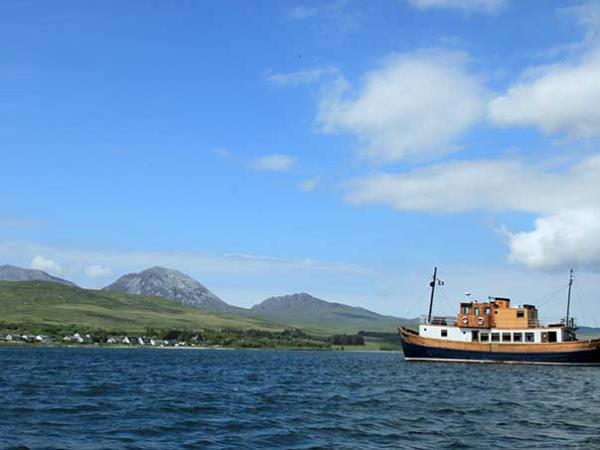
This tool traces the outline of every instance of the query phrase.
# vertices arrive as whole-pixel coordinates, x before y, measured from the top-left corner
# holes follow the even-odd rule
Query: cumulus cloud
[[[49,258],[45,258],[45,257],[38,255],[33,258],[31,264],[31,268],[55,274],[62,274],[62,267],[55,261]]]
[[[535,227],[533,231],[514,233],[507,233],[510,251],[509,260],[523,263],[531,267],[546,269],[551,269],[562,266],[581,267],[600,269],[600,208],[598,209],[588,209],[566,210],[550,216],[539,218],[535,221]]]
[[[455,9],[467,12],[477,12],[489,14],[494,14],[505,8],[508,3],[508,0],[408,0],[411,5],[421,10],[436,9]]]
[[[397,161],[407,157],[446,153],[455,149],[454,140],[479,120],[484,113],[487,94],[480,80],[467,72],[467,56],[461,53],[436,50],[428,50],[388,57],[378,68],[367,73],[361,86],[354,90],[347,81],[340,77],[324,89],[319,106],[317,121],[322,131],[328,133],[346,133],[357,137],[364,145],[363,154],[371,160],[381,163]]]
[[[600,135],[600,71],[600,51],[593,51],[583,57],[580,61],[530,69],[524,79],[510,87],[506,93],[492,100],[489,106],[489,116],[494,123],[503,126],[534,126],[547,133],[564,132],[574,137],[588,137]]]
[[[314,191],[317,187],[320,181],[318,177],[314,177],[312,178],[306,179],[299,183],[298,187],[301,191],[306,192],[310,192]]]
[[[296,162],[296,158],[288,155],[282,154],[271,154],[256,159],[252,162],[251,166],[256,170],[267,171],[286,171],[292,168]]]
[[[347,187],[346,200],[354,204],[380,203],[403,211],[462,212],[472,210],[497,211],[521,211],[540,215],[531,231],[517,233],[505,232],[510,252],[510,260],[517,261],[536,268],[553,268],[576,263],[582,266],[600,269],[600,155],[595,155],[565,168],[553,170],[543,170],[534,165],[515,159],[504,159],[450,162],[402,173],[380,173],[354,180]]]
[[[92,278],[99,278],[107,276],[111,274],[112,273],[112,269],[111,268],[100,265],[95,264],[93,265],[88,266],[84,269],[84,273],[88,276]]]

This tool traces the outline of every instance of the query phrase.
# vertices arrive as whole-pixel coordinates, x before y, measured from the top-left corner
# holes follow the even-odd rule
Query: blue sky
[[[219,2],[171,1],[34,2],[5,0],[0,6],[0,150],[2,173],[0,213],[0,261],[39,268],[89,287],[101,287],[126,272],[161,264],[190,273],[230,303],[247,306],[273,295],[301,291],[391,314],[415,316],[425,311],[430,268],[437,264],[447,281],[439,313],[450,313],[465,290],[478,296],[511,295],[519,302],[531,302],[566,284],[567,268],[574,266],[582,281],[579,316],[592,325],[600,307],[592,302],[600,266],[600,111],[600,3],[573,1],[459,0],[305,1],[239,1]],[[546,316],[562,315],[562,297],[546,305]]]

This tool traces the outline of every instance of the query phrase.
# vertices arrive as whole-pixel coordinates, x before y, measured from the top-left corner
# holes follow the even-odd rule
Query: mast
[[[435,287],[437,283],[437,267],[435,267],[434,270],[432,281],[430,282],[431,290],[430,302],[429,306],[428,319],[427,324],[431,323],[431,319],[433,303],[434,297]]]
[[[568,328],[569,324],[570,305],[571,299],[571,294],[573,282],[573,269],[570,269],[570,275],[568,289],[568,290],[567,304],[565,324]]]

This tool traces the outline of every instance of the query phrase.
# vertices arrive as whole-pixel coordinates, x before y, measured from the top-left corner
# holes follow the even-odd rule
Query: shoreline
[[[384,353],[401,353],[402,349],[394,350],[384,350],[371,348],[369,349],[362,349],[353,347],[335,348],[324,348],[320,349],[314,348],[290,347],[275,347],[271,348],[257,347],[217,347],[195,346],[170,346],[112,345],[90,344],[81,344],[77,345],[69,344],[54,344],[15,342],[10,343],[6,342],[0,342],[0,348],[58,348],[81,349],[138,349],[142,350],[146,349],[151,350],[187,350],[210,351],[208,350],[223,351],[245,350],[254,351],[299,351],[322,352],[344,352],[367,353],[381,352]]]

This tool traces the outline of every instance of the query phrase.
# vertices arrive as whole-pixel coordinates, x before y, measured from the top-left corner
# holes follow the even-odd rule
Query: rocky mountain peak
[[[176,270],[158,266],[154,266],[137,273],[131,273],[124,275],[103,289],[131,294],[163,297],[175,301],[207,311],[216,312],[229,312],[235,308],[219,298],[198,281],[187,275]]]

